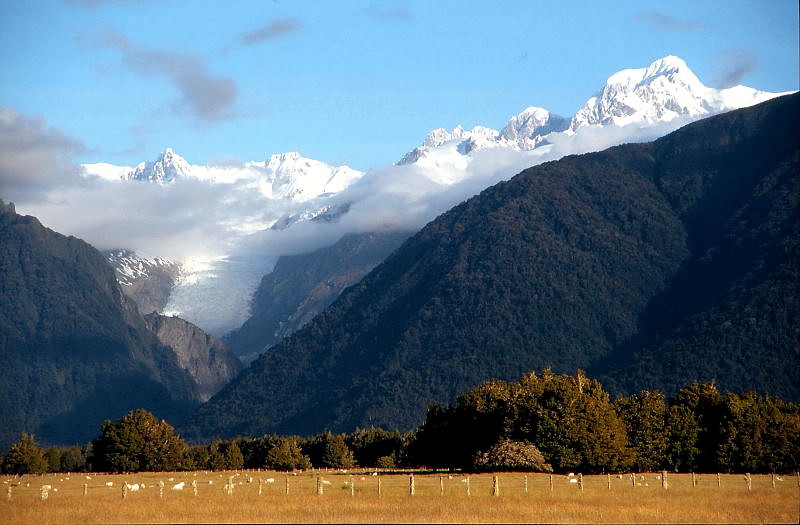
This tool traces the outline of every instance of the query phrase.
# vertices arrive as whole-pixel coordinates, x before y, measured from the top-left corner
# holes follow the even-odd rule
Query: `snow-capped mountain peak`
[[[604,126],[612,125],[619,126],[630,124],[648,125],[660,122],[667,122],[679,117],[698,118],[758,103],[778,95],[740,86],[728,89],[717,89],[705,86],[681,58],[674,56],[667,56],[653,62],[645,68],[623,70],[609,77],[601,92],[590,98],[571,120],[569,130],[574,131],[583,126],[599,125]]]
[[[622,70],[610,76],[599,93],[592,97],[569,120],[552,114],[544,108],[532,106],[511,117],[500,133],[478,126],[469,132],[458,126],[451,132],[439,128],[430,132],[421,145],[409,152],[399,161],[398,165],[415,163],[424,167],[460,166],[469,160],[459,161],[454,154],[468,155],[475,150],[486,147],[503,147],[525,151],[533,150],[548,142],[547,136],[556,132],[574,133],[580,128],[591,126],[601,127],[634,125],[644,127],[672,121],[681,117],[682,121],[694,120],[718,113],[756,104],[786,93],[769,93],[742,86],[725,89],[717,89],[705,86],[681,57],[669,55],[654,61],[644,68]],[[477,129],[487,130],[476,134]]]
[[[346,166],[332,166],[323,162],[303,157],[296,151],[272,155],[265,163],[266,177],[262,186],[262,192],[273,198],[283,198],[298,201],[305,201],[329,193],[339,192],[361,177],[363,173]]]
[[[124,177],[128,180],[132,180],[154,182],[161,184],[168,183],[181,178],[189,176],[191,169],[191,165],[182,157],[174,152],[172,148],[167,148],[159,156],[157,160],[153,162],[143,162],[137,165],[136,168]]]
[[[551,113],[544,108],[531,106],[527,108],[517,115],[510,118],[505,127],[501,130],[499,138],[508,142],[523,150],[533,149],[541,142],[540,138],[553,131],[563,131],[568,123],[567,119]]]

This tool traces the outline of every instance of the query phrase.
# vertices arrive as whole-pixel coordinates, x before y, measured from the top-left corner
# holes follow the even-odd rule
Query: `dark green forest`
[[[179,430],[193,441],[270,433],[344,432],[372,426],[403,430],[418,427],[429,403],[444,403],[487,378],[512,381],[526,372],[550,367],[559,374],[583,369],[603,382],[614,396],[652,388],[673,397],[686,383],[716,380],[719,388],[734,391],[752,390],[794,401],[800,400],[800,280],[798,258],[800,233],[799,94],[699,121],[651,143],[625,145],[536,166],[486,190],[433,220],[305,327],[276,345],[192,416]]]
[[[0,420],[0,445],[4,448],[18,438],[21,430],[26,430],[51,443],[81,442],[90,438],[104,418],[121,416],[140,405],[171,419],[177,419],[197,405],[196,385],[187,372],[180,367],[172,350],[161,345],[147,328],[135,305],[122,294],[113,272],[101,253],[80,239],[64,236],[42,226],[35,217],[17,215],[12,206],[3,206],[0,200],[0,367]]]
[[[388,231],[367,233],[347,234],[330,246],[305,254],[279,257],[273,271],[263,277],[252,299],[249,318],[242,326],[226,335],[223,339],[230,350],[247,361],[254,359],[278,340],[290,335],[331,304],[345,288],[357,282],[410,236],[411,232]]]
[[[795,472],[800,466],[800,406],[751,392],[739,394],[719,391],[715,383],[694,383],[679,389],[675,396],[667,400],[659,390],[642,391],[613,400],[598,381],[589,378],[581,371],[574,375],[556,375],[549,369],[527,374],[517,381],[487,381],[460,395],[452,406],[431,405],[422,426],[405,434],[374,428],[359,429],[347,434],[320,433],[309,437],[269,435],[215,441],[209,444],[187,445],[168,423],[139,408],[118,420],[103,422],[97,438],[85,446],[39,448],[31,435],[23,434],[0,461],[4,473],[89,470],[107,472],[260,468],[286,471],[313,468],[439,468],[472,471],[639,472],[663,470],[678,472]]]

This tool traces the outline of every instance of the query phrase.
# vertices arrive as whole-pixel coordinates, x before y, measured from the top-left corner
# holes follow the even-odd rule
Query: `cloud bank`
[[[187,262],[185,279],[171,297],[167,308],[219,336],[236,327],[248,317],[249,299],[263,274],[269,272],[278,256],[305,253],[330,245],[347,233],[394,230],[415,231],[445,211],[494,184],[511,177],[530,166],[571,154],[595,151],[624,142],[651,140],[689,122],[680,119],[650,127],[584,127],[573,134],[551,133],[549,145],[527,152],[492,146],[475,151],[459,166],[449,164],[427,169],[418,165],[393,165],[366,173],[363,177],[339,193],[303,202],[266,198],[253,186],[185,178],[164,185],[135,181],[110,180],[88,175],[71,159],[83,146],[37,119],[6,109],[0,111],[0,199],[16,202],[18,213],[36,215],[46,227],[87,240],[99,249],[129,248],[146,257],[160,256]],[[321,209],[348,211],[329,221],[301,220],[279,230],[269,227],[279,219]],[[238,165],[235,159],[225,159],[224,166]]]
[[[80,176],[80,169],[72,163],[73,157],[85,149],[79,141],[68,137],[57,130],[48,127],[42,118],[22,115],[9,108],[0,108],[0,194],[6,201],[11,200],[21,203],[37,202],[47,198],[51,192],[70,187],[81,186],[84,182]]]

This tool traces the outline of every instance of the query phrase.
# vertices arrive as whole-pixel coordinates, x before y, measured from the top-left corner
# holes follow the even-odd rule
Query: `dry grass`
[[[171,522],[204,523],[265,522],[307,523],[366,522],[489,523],[797,523],[800,519],[800,490],[797,477],[785,477],[773,490],[770,476],[752,476],[752,490],[748,490],[741,475],[723,475],[718,488],[716,475],[698,475],[698,485],[693,488],[691,475],[669,475],[670,489],[663,490],[655,474],[648,474],[633,487],[629,477],[614,477],[609,491],[606,476],[585,476],[583,492],[563,476],[553,476],[555,490],[551,491],[547,474],[528,475],[528,493],[524,492],[524,474],[500,474],[500,496],[491,496],[492,474],[470,476],[470,497],[461,475],[443,476],[444,495],[440,494],[440,474],[415,475],[416,496],[408,495],[409,475],[383,475],[324,473],[326,494],[316,495],[316,474],[310,473],[289,476],[289,495],[285,494],[286,475],[278,472],[233,472],[150,473],[114,475],[61,474],[4,479],[0,503],[0,521],[7,523],[167,523]],[[147,484],[145,489],[122,496],[122,481]],[[233,495],[226,495],[222,489],[230,476],[236,476]],[[41,501],[41,485],[53,485],[46,501]],[[158,480],[165,481],[164,498],[159,498]],[[183,491],[173,491],[171,487],[181,481],[187,482]],[[198,480],[198,496],[192,495],[191,480]],[[259,496],[259,481],[272,478],[273,483],[262,482]],[[7,498],[6,488],[12,485],[11,499]],[[83,483],[88,484],[88,495],[83,495]],[[347,482],[354,481],[354,496]],[[378,479],[382,490],[378,495]]]

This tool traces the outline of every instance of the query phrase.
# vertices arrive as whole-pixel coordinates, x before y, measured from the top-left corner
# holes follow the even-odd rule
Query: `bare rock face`
[[[144,258],[129,250],[120,249],[103,252],[114,271],[118,281],[124,294],[135,302],[141,314],[148,314],[152,312],[162,312],[168,301],[181,270],[181,265],[174,261],[158,257],[151,259]]]
[[[183,319],[161,315],[154,312],[145,316],[145,320],[149,328],[156,336],[161,344],[171,347],[175,353],[180,366],[186,370],[197,383],[199,399],[204,402],[209,399],[238,374],[242,367],[240,361],[230,352],[222,341]]]

